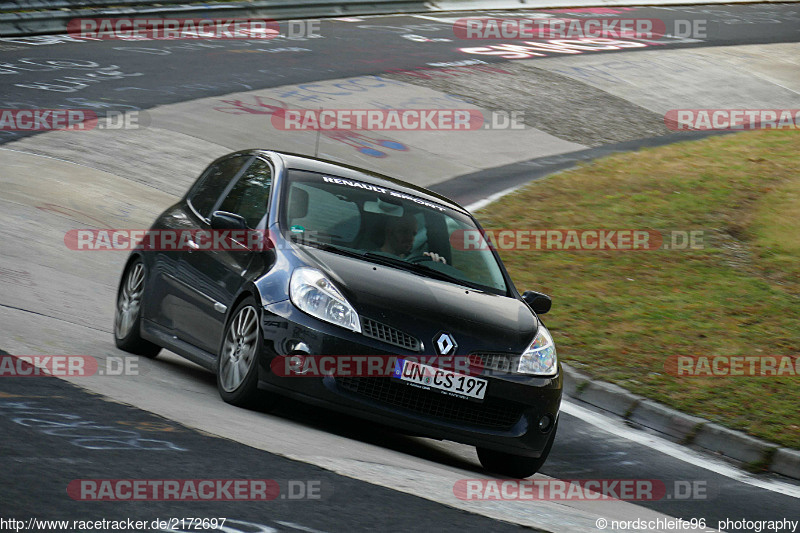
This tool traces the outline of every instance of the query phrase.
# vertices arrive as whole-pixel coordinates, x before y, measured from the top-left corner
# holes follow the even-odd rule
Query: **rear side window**
[[[205,171],[192,191],[188,200],[192,207],[205,219],[209,218],[213,207],[223,192],[242,167],[251,157],[250,154],[226,159],[211,166]]]
[[[269,195],[272,182],[272,173],[269,163],[258,158],[248,167],[228,194],[218,209],[223,211],[240,215],[245,219],[249,228],[256,228],[261,220],[267,212]]]

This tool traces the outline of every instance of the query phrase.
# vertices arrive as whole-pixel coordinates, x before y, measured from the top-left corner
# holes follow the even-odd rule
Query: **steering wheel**
[[[416,254],[405,259],[408,262],[415,264],[420,263],[426,261],[447,264],[446,259],[442,256],[434,252],[428,251],[420,254]]]
[[[431,257],[423,255],[421,252],[417,254],[404,258],[405,261],[413,264],[417,264],[426,261],[432,261]]]

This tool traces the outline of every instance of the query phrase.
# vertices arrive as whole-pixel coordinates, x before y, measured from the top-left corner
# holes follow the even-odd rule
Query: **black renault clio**
[[[514,477],[532,476],[546,460],[556,434],[562,390],[562,374],[551,335],[537,316],[550,310],[550,298],[537,292],[518,293],[495,250],[484,241],[478,224],[466,210],[450,200],[425,189],[367,171],[319,159],[273,151],[251,150],[230,154],[211,163],[182,199],[160,215],[148,233],[186,232],[186,247],[141,246],[129,256],[118,291],[114,330],[117,347],[152,358],[164,347],[215,372],[221,397],[232,405],[269,407],[279,398],[291,398],[383,423],[408,433],[474,445],[486,470]],[[332,372],[308,378],[275,371],[277,358],[292,358],[293,363],[321,355],[332,357],[370,356],[395,358],[396,371],[387,375],[371,376]],[[419,362],[423,355],[467,359],[481,370],[470,373],[433,368]],[[205,232],[224,232],[228,246],[206,246],[197,238]],[[247,246],[242,236],[249,231],[265,236],[260,247]],[[431,374],[407,372],[410,364]],[[476,245],[462,247],[464,234]]]

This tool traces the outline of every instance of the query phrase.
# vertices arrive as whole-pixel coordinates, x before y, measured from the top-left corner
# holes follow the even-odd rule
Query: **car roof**
[[[328,174],[337,177],[352,179],[373,185],[386,187],[427,200],[439,203],[463,213],[468,213],[464,208],[449,198],[422,187],[394,178],[353,166],[320,158],[295,153],[262,149],[252,151],[253,152],[276,155],[282,159],[286,168]]]

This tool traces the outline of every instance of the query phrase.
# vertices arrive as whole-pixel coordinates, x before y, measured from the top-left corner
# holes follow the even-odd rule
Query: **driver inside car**
[[[386,225],[384,242],[380,251],[403,258],[409,257],[414,244],[414,238],[418,231],[418,224],[416,219],[411,213],[406,213],[400,217],[389,217]],[[446,259],[435,252],[428,251],[421,255],[429,257],[431,261],[446,263]]]

